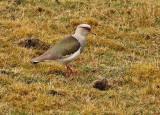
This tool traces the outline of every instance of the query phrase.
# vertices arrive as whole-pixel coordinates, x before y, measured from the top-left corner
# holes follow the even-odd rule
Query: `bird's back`
[[[80,47],[80,44],[77,39],[72,36],[70,36],[62,40],[54,45],[53,46],[53,47],[44,53],[40,56],[33,59],[32,60],[31,62],[34,63],[43,62],[41,61],[50,60],[55,60],[60,59],[67,56],[72,54],[76,52]]]

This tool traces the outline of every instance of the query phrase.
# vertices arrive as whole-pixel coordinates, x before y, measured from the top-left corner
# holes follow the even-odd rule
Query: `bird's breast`
[[[80,55],[81,51],[81,46],[76,52],[70,55],[64,57],[60,59],[55,60],[62,63],[68,63],[75,59]]]

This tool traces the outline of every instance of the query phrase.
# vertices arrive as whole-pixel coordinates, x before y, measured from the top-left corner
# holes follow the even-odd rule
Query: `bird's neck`
[[[86,45],[86,41],[87,35],[76,34],[76,33],[72,35],[74,37],[80,42],[81,46],[81,53]]]
[[[82,41],[86,41],[87,35],[83,35],[75,33],[76,34],[71,35],[74,37],[81,43]]]

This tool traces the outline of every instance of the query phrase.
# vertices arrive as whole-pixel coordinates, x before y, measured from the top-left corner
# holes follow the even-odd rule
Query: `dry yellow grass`
[[[120,115],[129,114],[160,114],[160,0],[89,0],[85,1],[77,0],[62,0],[58,6],[54,0],[0,0],[0,114],[22,115],[35,114],[105,114],[115,114]],[[92,25],[94,30],[97,34],[97,36],[90,35],[88,38],[88,43],[86,49],[78,59],[71,64],[78,74],[71,82],[65,78],[65,67],[58,63],[53,62],[49,63],[41,63],[35,66],[30,64],[30,60],[44,51],[44,48],[30,47],[25,48],[23,44],[19,46],[20,40],[31,38],[37,38],[43,42],[41,45],[52,44],[64,37],[71,35],[76,26],[81,23],[88,23]],[[106,91],[101,91],[97,90],[92,87],[92,82],[98,79],[98,75],[107,78],[112,88]]]

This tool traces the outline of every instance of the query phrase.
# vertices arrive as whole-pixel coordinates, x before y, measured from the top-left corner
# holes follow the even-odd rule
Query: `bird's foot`
[[[70,75],[75,76],[77,75],[77,72],[73,72],[71,68],[70,67],[66,65],[67,73],[66,74],[67,78],[70,78],[72,76]]]

